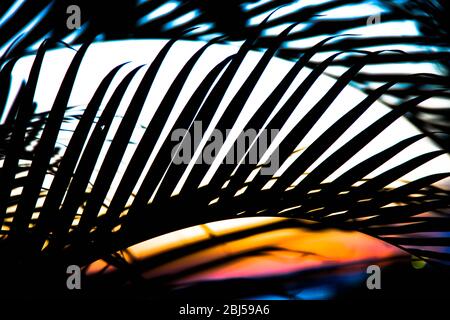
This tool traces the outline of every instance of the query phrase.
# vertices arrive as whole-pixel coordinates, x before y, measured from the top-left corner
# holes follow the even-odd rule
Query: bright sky
[[[115,79],[103,103],[107,101],[113,90],[126,73],[140,64],[149,64],[166,41],[160,40],[130,40],[116,42],[96,43],[90,47],[83,62],[70,99],[70,106],[85,106],[103,77],[114,67],[126,61],[130,61]],[[229,137],[203,182],[207,183],[218,167],[227,150],[258,106],[261,104],[291,67],[293,62],[275,58],[270,64],[244,108]],[[180,41],[173,47],[164,63],[150,92],[139,121],[139,125],[146,126],[176,75],[190,56],[205,43],[198,42]],[[195,67],[172,112],[147,166],[146,172],[165,137],[169,134],[176,119],[187,100],[207,73],[214,66],[224,58],[236,52],[237,46],[215,45],[207,50]],[[65,71],[75,52],[69,49],[58,49],[50,52],[46,55],[35,98],[39,111],[50,110]],[[337,172],[332,176],[337,176],[361,161],[407,137],[417,134],[418,130],[403,118],[390,127],[363,150],[356,155]],[[364,98],[364,94],[354,87],[347,87],[301,143],[301,147],[307,146],[335,121]],[[323,95],[336,81],[328,76],[322,76],[308,93],[307,98],[302,101],[286,123],[268,153],[272,152],[276,145],[291,129],[298,121]],[[357,133],[361,131],[390,109],[377,102],[341,137],[334,144],[327,152],[320,156],[310,170]],[[206,139],[230,101],[262,54],[253,51],[247,58],[223,99],[201,145],[206,144]],[[430,140],[422,140],[398,155],[374,174],[379,173],[414,156],[437,149]],[[450,170],[450,159],[446,156],[442,156],[416,170],[405,178],[414,179],[430,173],[442,172]],[[108,139],[112,138],[122,116],[145,71],[146,67],[139,72],[126,92],[118,112],[116,120],[108,135]],[[16,92],[22,80],[26,78],[33,60],[33,55],[20,60],[14,69],[12,91]],[[274,112],[276,112],[302,80],[309,74],[310,70],[306,69],[295,80]],[[125,154],[121,168],[122,173],[136,146],[130,144]],[[145,129],[137,125],[131,141],[138,142]],[[59,142],[67,144],[68,134],[61,134]],[[107,145],[99,156],[97,167],[106,154]],[[181,186],[194,162],[193,160],[184,177],[179,181]],[[114,182],[110,195],[114,192],[114,187],[121,177],[120,173]],[[281,174],[288,164],[284,164],[277,174]],[[10,95],[10,104],[14,95]],[[289,159],[295,160],[295,155]]]

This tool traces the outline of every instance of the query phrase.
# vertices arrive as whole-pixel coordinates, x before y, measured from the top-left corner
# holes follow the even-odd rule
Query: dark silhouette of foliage
[[[27,2],[1,26],[0,45],[5,45],[18,34],[23,26],[46,7],[48,11],[31,31],[14,41],[0,60],[0,111],[4,114],[0,129],[0,227],[0,251],[5,262],[0,267],[0,280],[19,292],[30,285],[38,292],[43,285],[53,293],[63,291],[65,268],[68,264],[86,265],[102,257],[120,265],[114,258],[117,252],[146,239],[194,225],[236,217],[281,216],[316,221],[321,228],[331,227],[359,231],[384,240],[442,268],[450,261],[450,255],[434,247],[450,247],[449,191],[437,188],[434,183],[450,176],[445,172],[409,182],[397,188],[389,187],[391,183],[440,155],[448,153],[449,109],[430,109],[418,105],[432,98],[449,96],[448,70],[440,74],[367,74],[362,68],[372,65],[432,61],[448,68],[448,25],[434,1],[411,1],[412,5],[401,8],[393,1],[383,19],[392,21],[411,16],[419,21],[422,35],[411,37],[388,36],[371,38],[336,36],[339,32],[361,25],[361,18],[315,20],[321,12],[347,4],[364,2],[339,0],[302,8],[256,25],[248,25],[249,18],[293,1],[276,1],[245,11],[238,0],[227,1],[227,5],[212,6],[208,1],[181,1],[176,10],[142,25],[138,20],[164,3],[158,0],[137,5],[130,1],[121,1],[106,11],[103,3],[91,1],[70,1],[83,7],[84,18],[91,23],[69,46],[81,43],[66,73],[51,110],[44,114],[35,114],[34,97],[45,53],[70,33],[65,26],[67,1]],[[231,101],[216,127],[222,130],[232,127],[269,63],[276,56],[293,60],[292,68],[259,107],[245,128],[280,129],[320,76],[333,66],[344,66],[347,70],[336,77],[336,82],[287,135],[280,147],[280,164],[285,162],[347,85],[358,84],[367,95],[362,101],[322,133],[280,177],[257,175],[250,183],[245,180],[258,165],[243,164],[234,173],[235,165],[222,164],[207,186],[199,186],[209,168],[207,164],[195,165],[179,195],[171,195],[188,165],[173,165],[170,153],[174,143],[167,138],[137,193],[132,193],[187,79],[205,51],[213,44],[244,39],[237,53],[228,57],[212,68],[186,103],[173,128],[188,127],[191,133],[193,120],[209,124],[238,69],[251,50],[264,49],[262,56]],[[102,111],[100,106],[111,83],[123,65],[116,66],[102,81],[85,109],[76,119],[70,118],[68,101],[80,66],[91,43],[99,33],[108,39],[164,37],[170,39],[150,64],[122,119],[98,174],[101,178],[90,184],[96,158],[103,145],[125,91],[141,67],[135,68],[122,80]],[[198,39],[206,33],[195,33],[192,27],[211,20],[214,26],[208,33],[225,35],[212,38],[189,59],[177,75],[147,127],[109,205],[105,200],[155,77],[174,43],[181,39]],[[399,118],[406,116],[424,133],[399,142],[395,145],[379,152],[330,182],[324,180]],[[392,110],[342,146],[311,172],[307,169],[375,103],[387,95],[396,97],[399,102],[390,104]],[[5,107],[14,63],[50,32],[50,37],[39,45],[27,82],[22,85],[9,111]],[[419,155],[369,180],[366,176],[414,143],[428,136],[440,144],[442,150]],[[313,71],[296,89],[272,120],[265,125],[266,120],[300,71],[309,66]],[[54,158],[58,153],[57,137],[66,120],[76,122],[77,126],[61,158]],[[423,51],[410,53],[391,50],[370,51],[366,49],[374,45],[416,43]],[[332,36],[309,48],[285,48],[287,42],[319,35]],[[199,15],[181,26],[166,28],[166,24],[194,9],[199,10]],[[288,23],[278,36],[265,36],[267,28]],[[33,281],[33,275],[24,276],[29,265],[37,266],[34,272],[43,275]],[[444,236],[417,237],[418,232],[446,232]],[[313,60],[319,53],[338,52],[320,61]],[[49,190],[42,186],[47,175],[54,176]],[[0,3],[0,12],[6,12],[12,1]],[[294,188],[288,188],[301,175],[306,177]],[[439,46],[443,50],[428,52],[428,46]],[[298,31],[294,28],[305,21],[308,27]],[[423,120],[423,115],[433,115],[436,121]],[[224,283],[224,290],[230,291],[234,284]],[[273,179],[275,184],[269,189],[262,188]],[[165,258],[160,256],[153,264],[161,264]],[[100,279],[94,291],[106,284]],[[98,216],[101,208],[106,208],[106,214]],[[37,206],[39,199],[44,199],[42,206]],[[148,202],[156,191],[154,202]],[[79,215],[79,224],[72,224]],[[244,187],[246,192],[235,195]],[[127,207],[130,196],[134,201]],[[12,193],[20,187],[20,194]],[[379,83],[375,89],[370,84]]]

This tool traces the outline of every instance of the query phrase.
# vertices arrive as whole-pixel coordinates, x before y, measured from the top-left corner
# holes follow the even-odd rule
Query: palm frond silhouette
[[[368,93],[373,89],[373,85],[383,81],[395,80],[403,85],[391,91],[386,103],[390,103],[392,98],[403,98],[409,95],[424,93],[432,86],[440,89],[442,83],[428,80],[420,83],[409,83],[409,70],[401,67],[409,64],[416,69],[429,69],[431,64],[441,67],[441,76],[448,77],[448,46],[449,29],[445,14],[448,10],[448,4],[444,1],[418,0],[406,2],[402,0],[388,1],[381,0],[369,2],[365,0],[324,1],[301,3],[292,0],[262,1],[229,1],[225,4],[210,5],[203,1],[190,0],[182,1],[121,1],[114,6],[86,1],[41,1],[37,4],[29,1],[5,1],[0,11],[4,11],[0,44],[4,49],[10,48],[8,53],[11,57],[28,49],[37,47],[42,40],[50,36],[61,39],[70,44],[79,44],[94,36],[109,40],[127,38],[170,38],[189,28],[198,27],[186,37],[193,40],[208,40],[217,35],[227,35],[221,42],[242,41],[256,29],[259,21],[270,12],[284,5],[284,9],[276,17],[266,24],[258,41],[252,45],[256,48],[267,48],[281,28],[290,23],[300,23],[299,27],[286,38],[283,47],[276,53],[281,57],[294,60],[317,39],[339,34],[357,34],[363,37],[342,37],[321,47],[322,54],[307,64],[312,67],[334,52],[351,49],[371,50],[381,46],[404,50],[409,55],[389,55],[375,57],[369,62],[368,66],[382,66],[375,73],[364,71],[352,80]],[[414,124],[427,132],[440,132],[432,137],[442,147],[448,150],[448,110],[446,106],[422,105],[409,111],[407,115]],[[76,4],[83,9],[82,29],[71,31],[66,28],[67,6]],[[361,57],[342,57],[331,64],[337,66],[348,66]],[[446,99],[449,95],[444,91],[436,94],[436,98]],[[355,13],[341,14],[344,9]],[[380,21],[372,26],[366,24],[377,22],[377,17]],[[414,29],[407,30],[413,23]],[[381,29],[378,25],[386,26]]]
[[[164,1],[149,1],[134,7],[131,2],[122,3],[112,15],[132,14],[133,19],[116,24],[95,17],[101,8],[82,2],[92,19],[68,45],[78,44],[49,111],[36,113],[36,91],[45,71],[45,57],[61,43],[56,41],[71,35],[62,23],[66,3],[62,1],[35,5],[25,2],[13,10],[3,22],[0,42],[4,49],[0,74],[2,122],[0,128],[0,198],[1,252],[7,262],[0,267],[5,282],[20,291],[17,281],[28,287],[30,278],[18,280],[32,264],[40,276],[34,287],[39,291],[44,280],[49,288],[61,288],[66,265],[73,264],[86,266],[101,258],[124,268],[118,279],[138,277],[116,252],[153,237],[196,225],[233,218],[265,216],[302,219],[315,222],[315,228],[336,228],[361,232],[380,239],[437,266],[448,265],[449,229],[448,210],[450,198],[444,181],[450,174],[445,167],[410,181],[401,179],[434,159],[448,157],[448,108],[431,108],[426,102],[449,98],[448,73],[365,73],[371,65],[442,62],[444,68],[448,53],[448,35],[445,24],[429,21],[428,17],[437,10],[433,1],[417,1],[402,11],[394,1],[383,16],[384,22],[396,20],[408,14],[421,23],[421,35],[406,37],[396,36],[372,37],[343,35],[343,31],[360,26],[365,17],[344,19],[320,18],[319,14],[349,4],[359,4],[365,1],[332,1],[274,13],[259,24],[249,24],[250,19],[292,1],[275,1],[258,5],[233,1],[226,13],[238,17],[232,25],[223,20],[220,9],[211,7],[200,1],[179,1],[172,11],[142,24],[142,17],[164,5]],[[181,127],[193,134],[195,122],[201,122],[205,130],[209,126],[223,132],[236,127],[245,104],[252,104],[252,112],[239,130],[284,130],[285,134],[271,144],[284,170],[273,175],[261,175],[264,163],[223,164],[217,154],[216,168],[207,163],[174,165],[171,151],[179,142],[170,140],[170,133]],[[168,38],[148,66],[131,67],[120,81],[117,75],[129,66],[123,63],[110,70],[99,83],[85,108],[74,115],[70,104],[84,60],[96,43],[92,44],[98,34],[104,34],[106,40],[128,36],[139,38]],[[182,39],[201,41],[216,34],[184,61],[147,122],[138,141],[133,142],[133,131],[139,126],[152,92],[161,80],[161,73],[171,54]],[[422,133],[399,139],[342,171],[346,164],[392,126],[407,117]],[[209,51],[233,40],[244,40],[233,53],[217,59],[187,96],[182,94],[192,83],[190,77],[206,65],[204,57]],[[28,75],[17,91],[12,90],[13,70],[34,43],[39,43]],[[265,95],[256,100],[270,66],[278,57],[291,61],[280,81],[264,87]],[[390,110],[347,139],[342,139],[360,119],[381,102],[388,102]],[[400,153],[423,140],[436,142],[441,146],[425,152],[409,152],[410,158],[381,170]],[[317,129],[321,120],[334,109],[336,100],[345,106],[344,112],[325,127]],[[318,100],[311,100],[311,89],[317,88],[324,75],[333,80]],[[365,94],[351,102],[341,97],[353,84]],[[132,83],[138,81],[123,115],[118,118],[120,106]],[[312,45],[287,48],[290,42],[324,35]],[[21,36],[18,21],[29,21],[38,17],[30,32]],[[396,49],[395,44],[412,43],[418,51],[406,53]],[[199,14],[181,25],[172,22],[193,10]],[[263,137],[259,135],[248,140],[247,153],[256,146]],[[202,23],[213,23],[212,28],[202,32],[191,28]],[[123,170],[124,156],[132,142],[135,146]],[[374,46],[393,44],[393,50],[368,50]],[[69,130],[70,140],[62,147],[61,133]],[[283,223],[306,227],[302,220],[289,220]],[[283,31],[267,36],[268,29],[281,26]],[[200,154],[207,147],[201,143],[192,150]],[[15,6],[12,1],[0,5],[2,11]],[[222,147],[222,159],[234,151]],[[255,64],[243,71],[251,55]],[[294,114],[295,120],[290,128],[285,127]],[[179,112],[174,121],[168,121],[174,112]],[[428,52],[429,48],[437,46],[439,50]],[[242,80],[234,90],[237,77]],[[160,279],[155,287],[166,283]],[[41,42],[49,33],[53,36]]]

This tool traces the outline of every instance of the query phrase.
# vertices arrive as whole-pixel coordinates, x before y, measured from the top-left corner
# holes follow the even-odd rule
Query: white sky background
[[[108,140],[112,139],[131,98],[148,66],[165,43],[165,40],[129,40],[115,42],[95,43],[90,47],[84,59],[70,99],[69,106],[86,106],[104,76],[114,67],[126,61],[132,61],[119,72],[114,80],[103,103],[103,108],[113,91],[126,74],[135,67],[142,64],[147,64],[133,80],[123,99],[113,126],[108,134]],[[205,43],[199,42],[181,41],[174,45],[159,71],[133,135],[132,142],[138,142],[144,131],[141,126],[146,126],[156,110],[165,93],[184,64]],[[269,65],[244,108],[229,137],[223,151],[212,166],[202,183],[206,183],[218,167],[226,152],[257,107],[262,103],[292,66],[292,62],[274,58]],[[200,82],[212,68],[224,58],[236,52],[239,47],[235,45],[215,45],[207,50],[195,67],[182,91],[180,96],[142,176],[148,169],[164,139],[169,133],[179,113]],[[38,104],[38,111],[50,110],[66,69],[74,55],[74,51],[65,48],[52,51],[46,54],[36,93],[35,100]],[[419,133],[417,129],[404,119],[400,119],[389,128],[330,177],[332,179],[367,158],[406,138]],[[300,145],[305,148],[318,137],[323,131],[364,98],[364,94],[354,87],[347,87],[336,100]],[[288,120],[277,138],[273,147],[283,138],[298,121],[323,95],[335,80],[327,76],[322,76],[316,83]],[[310,171],[339,147],[387,112],[389,108],[380,103],[375,103],[326,153],[322,154],[308,171]],[[260,52],[252,52],[246,59],[223,99],[205,137],[209,135],[230,101],[261,56]],[[411,35],[418,34],[414,24],[408,21],[389,24],[382,24],[365,28],[361,30],[355,30],[355,34],[364,32],[364,35],[396,34]],[[376,175],[415,156],[438,149],[431,141],[424,139],[407,149],[371,175]],[[408,180],[413,180],[428,174],[450,171],[450,157],[444,155],[424,165],[404,178]],[[13,84],[8,105],[10,105],[22,80],[26,79],[34,57],[30,56],[19,60],[13,72]],[[366,4],[366,7],[343,8],[334,12],[328,12],[329,16],[339,17],[350,10],[356,16],[375,13],[383,9]],[[395,72],[439,72],[434,65],[414,63],[414,68],[406,64],[396,66]],[[310,70],[304,69],[292,84],[277,108],[281,106],[304,78],[309,74]],[[135,149],[136,144],[129,144],[119,171],[123,172]],[[298,43],[292,42],[287,45],[293,47],[311,46],[323,38],[311,38]],[[113,183],[109,196],[113,194],[122,174],[118,174]],[[109,146],[107,143],[98,158],[97,170]],[[363,70],[377,72],[384,66],[371,66]],[[61,134],[59,142],[67,145],[68,134]],[[193,160],[178,187],[182,185],[196,157]],[[336,68],[328,70],[331,74],[339,74],[343,71]],[[315,4],[325,1],[298,1],[303,5],[310,3]],[[287,7],[278,11],[274,17],[292,9]],[[287,162],[277,174],[281,174],[287,167]],[[275,34],[282,30],[278,29],[266,31]],[[317,55],[316,59],[321,60],[325,57]],[[444,102],[435,100],[436,105]],[[90,181],[95,181],[95,174]],[[372,48],[378,50],[383,48]]]
[[[158,40],[147,40],[93,44],[89,49],[83,62],[71,96],[69,106],[86,106],[101,79],[114,67],[123,62],[130,61],[115,79],[103,103],[103,107],[119,82],[134,67],[151,62],[165,42]],[[193,53],[201,47],[204,43],[180,41],[173,47],[159,72],[148,97],[139,121],[139,125],[146,126],[178,72]],[[74,54],[70,49],[52,50],[46,55],[38,85],[35,100],[38,104],[38,112],[50,109],[65,72]],[[210,69],[227,56],[236,52],[236,46],[215,45],[207,50],[195,67],[188,80],[188,84],[183,90],[161,136],[166,137],[187,100]],[[229,137],[237,136],[257,106],[261,104],[292,66],[292,62],[275,58],[270,64],[242,112]],[[404,119],[400,119],[333,175],[338,175],[368,157],[406,138],[419,133],[417,129]],[[364,94],[357,89],[349,86],[341,94],[300,145],[305,147],[315,140],[323,131],[364,98]],[[307,98],[302,101],[291,116],[274,142],[278,143],[298,121],[323,95],[333,84],[336,80],[323,75],[307,94]],[[342,136],[336,141],[332,147],[317,160],[316,165],[351,138],[385,113],[390,109],[377,102]],[[253,51],[247,58],[223,99],[212,122],[209,131],[213,129],[226,107],[262,54]],[[398,155],[374,174],[378,173],[420,154],[437,149],[430,140],[422,140]],[[450,159],[446,156],[442,156],[420,168],[405,178],[410,179],[428,174],[450,170]],[[108,134],[108,140],[112,138],[122,116],[146,69],[144,67],[134,79],[123,98],[115,123]],[[13,91],[17,90],[21,82],[28,73],[34,57],[30,56],[19,61],[13,72]],[[305,69],[293,83],[278,106],[280,107],[311,70]],[[136,147],[130,144],[121,167],[122,172]],[[145,129],[137,125],[131,141],[138,142]],[[212,165],[209,175],[213,174],[225,153],[224,151]],[[62,134],[59,141],[67,144],[68,134]],[[228,139],[223,151],[228,149],[234,139]],[[106,146],[99,157],[98,166],[107,150]],[[158,150],[164,140],[160,138],[156,146]],[[156,153],[149,160],[150,165]],[[121,178],[118,174],[115,183]]]

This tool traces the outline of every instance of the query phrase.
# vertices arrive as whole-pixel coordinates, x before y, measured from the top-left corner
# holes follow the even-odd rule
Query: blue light
[[[326,300],[331,298],[334,296],[334,292],[330,287],[326,286],[319,286],[321,287],[317,287],[309,288],[305,289],[296,294],[296,298],[303,300]]]
[[[166,15],[177,8],[180,2],[176,1],[171,1],[162,5],[153,11],[143,17],[137,21],[137,25],[140,26],[145,24],[159,17]]]
[[[35,17],[25,26],[12,38],[2,47],[0,49],[0,56],[4,54],[8,47],[17,39],[18,39],[29,32],[38,25],[38,24],[48,13],[53,5],[53,2],[49,4]],[[39,43],[37,44],[33,44],[35,45],[39,45]]]
[[[72,32],[61,41],[68,43],[69,44],[70,44],[76,41],[77,38],[80,37],[83,32],[86,31],[87,28],[89,24],[89,22],[85,22],[80,28],[75,30]],[[97,41],[101,41],[97,38],[96,39]]]
[[[4,23],[6,23],[14,14],[14,13],[18,11],[18,10],[25,1],[26,0],[17,0],[6,12],[0,19],[0,27],[2,27]]]
[[[169,23],[166,24],[165,29],[170,29],[187,23],[195,18],[200,15],[200,11],[198,10],[194,10],[185,14]]]

